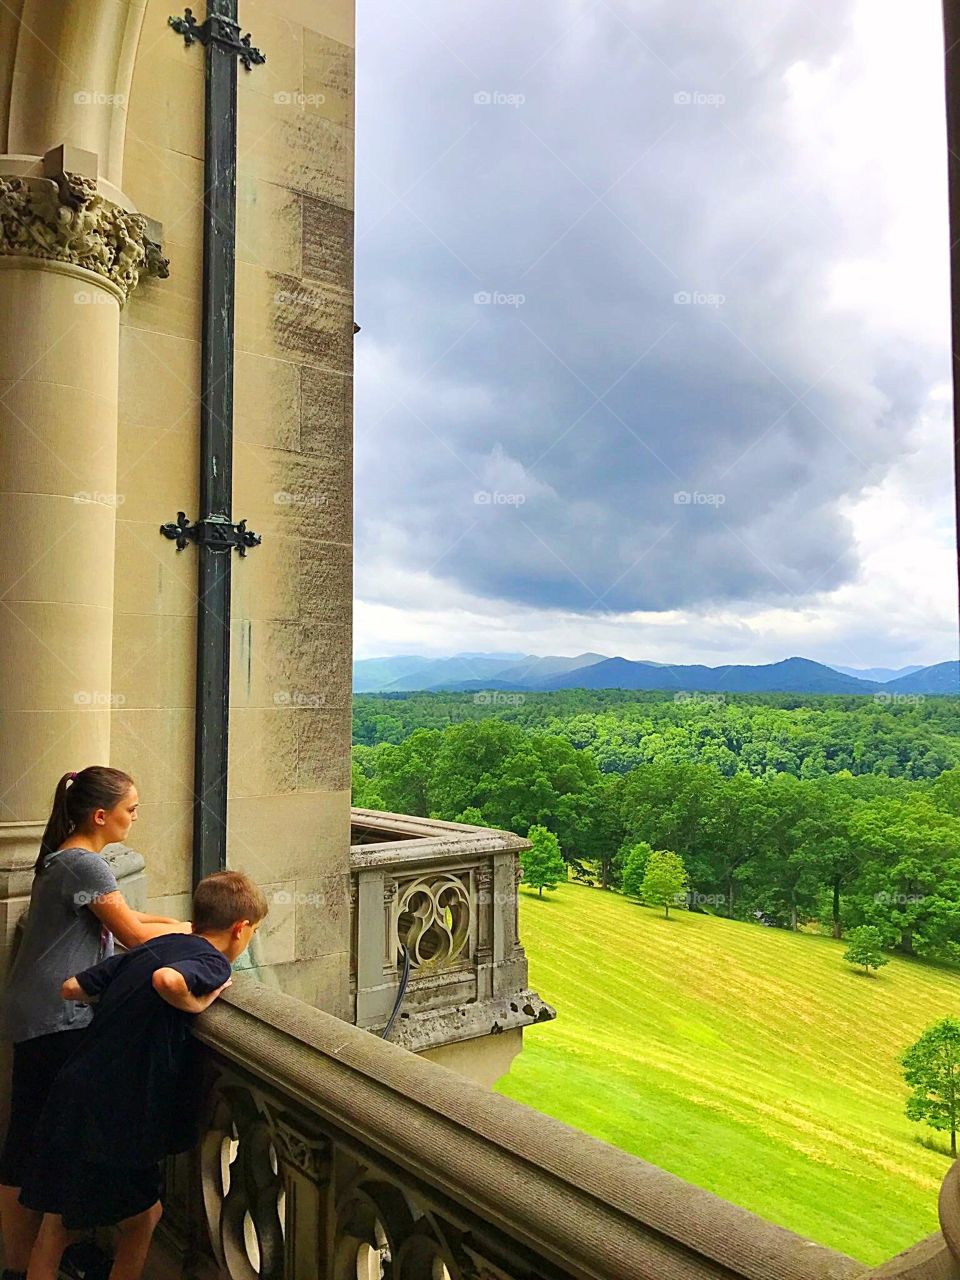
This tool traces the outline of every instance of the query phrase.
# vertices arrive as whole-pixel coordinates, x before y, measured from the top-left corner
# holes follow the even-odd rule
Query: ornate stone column
[[[0,526],[8,532],[0,561],[0,644],[6,676],[0,689],[0,823],[40,821],[46,814],[53,784],[62,771],[109,759],[115,511],[123,500],[116,481],[119,310],[142,275],[167,270],[144,218],[100,193],[95,155],[61,147],[20,174],[0,172]]]
[[[42,158],[0,156],[0,527],[5,533],[0,560],[0,870],[0,983],[5,977],[16,924],[29,898],[33,867],[54,784],[63,772],[110,760],[111,675],[115,521],[124,494],[117,491],[117,431],[119,312],[143,275],[165,275],[167,268],[155,239],[157,232],[111,184],[99,181],[96,154],[61,145]]]

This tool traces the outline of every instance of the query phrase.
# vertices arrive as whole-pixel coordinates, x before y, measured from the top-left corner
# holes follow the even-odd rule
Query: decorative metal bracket
[[[265,54],[251,44],[251,33],[240,38],[240,25],[222,14],[210,13],[204,23],[199,23],[190,7],[184,9],[184,17],[169,17],[168,24],[179,34],[183,35],[187,48],[196,42],[206,46],[213,43],[226,51],[236,54],[248,72],[255,65],[263,65],[266,60]]]
[[[188,520],[184,512],[179,510],[176,522],[168,522],[160,526],[160,531],[163,536],[176,542],[177,552],[183,550],[190,541],[202,548],[208,548],[215,553],[228,553],[236,547],[241,557],[245,557],[248,548],[260,545],[262,541],[261,535],[247,529],[245,520],[233,524],[224,517],[212,517],[194,523]]]

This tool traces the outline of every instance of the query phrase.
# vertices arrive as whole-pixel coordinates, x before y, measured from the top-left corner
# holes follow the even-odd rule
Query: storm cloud
[[[947,378],[946,342],[909,341],[880,315],[837,298],[837,270],[862,258],[880,213],[840,197],[828,157],[818,165],[819,120],[804,110],[850,37],[853,0],[771,6],[759,0],[672,3],[484,0],[470,5],[422,0],[372,9],[359,35],[356,426],[358,594],[370,602],[401,605],[411,573],[486,600],[585,614],[720,608],[736,600],[781,607],[856,580],[860,565],[847,507],[867,488],[881,483],[936,382]]]

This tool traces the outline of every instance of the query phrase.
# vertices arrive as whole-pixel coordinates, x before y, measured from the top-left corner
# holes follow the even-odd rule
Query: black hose
[[[401,943],[400,947],[403,957],[403,964],[400,983],[395,1003],[388,1022],[381,1034],[381,1038],[387,1039],[391,1032],[403,1001],[405,997],[409,981],[410,971],[410,954],[405,944]]]

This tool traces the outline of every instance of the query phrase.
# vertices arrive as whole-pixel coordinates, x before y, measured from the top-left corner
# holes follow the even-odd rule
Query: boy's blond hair
[[[222,871],[205,876],[194,890],[192,918],[194,933],[218,932],[229,928],[238,921],[246,920],[253,924],[257,923],[268,914],[268,905],[266,897],[254,880],[239,871]]]

